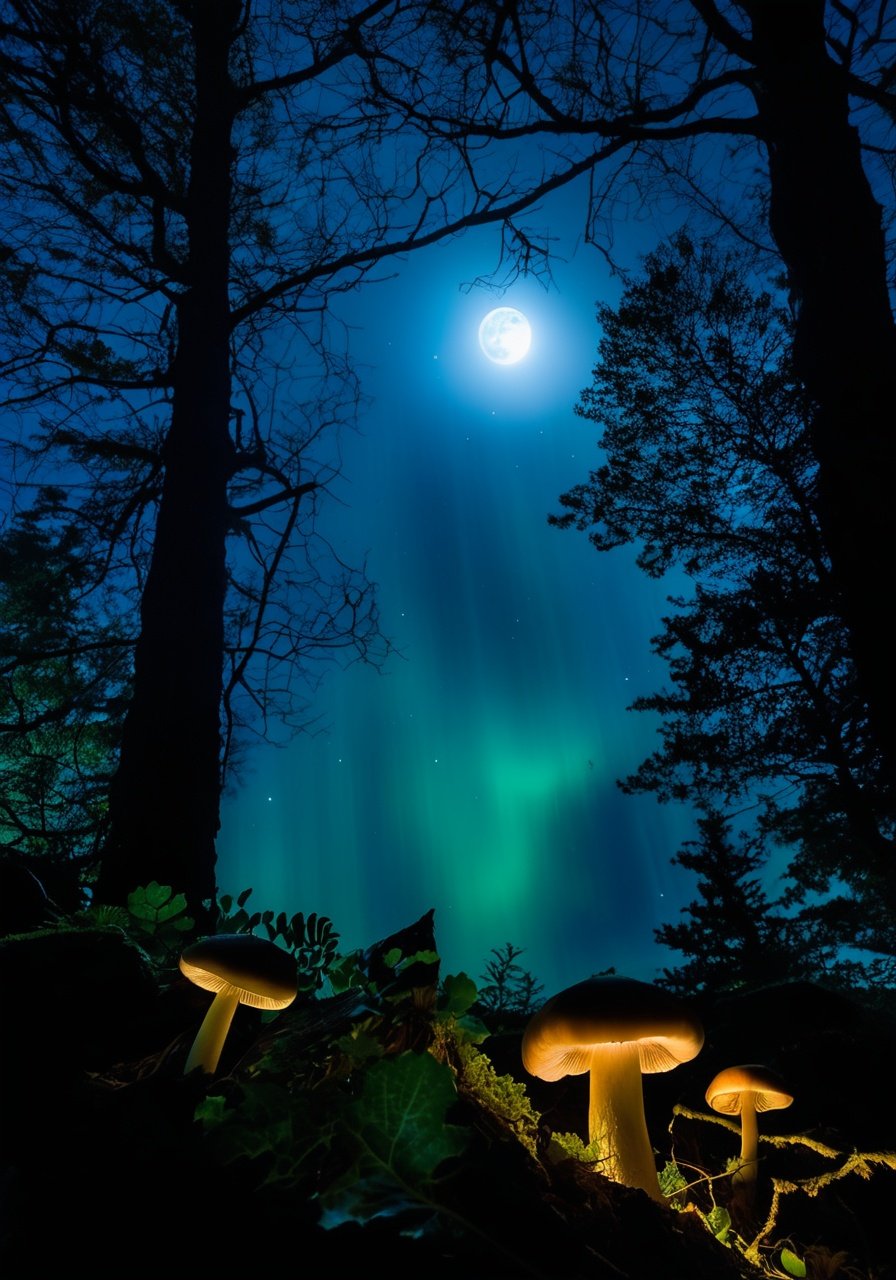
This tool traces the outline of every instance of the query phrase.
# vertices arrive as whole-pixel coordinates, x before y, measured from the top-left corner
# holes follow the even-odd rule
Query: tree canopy
[[[896,476],[891,426],[896,405],[896,333],[889,290],[888,236],[892,234],[895,97],[891,53],[896,13],[869,0],[851,4],[809,0],[747,0],[721,5],[712,0],[667,0],[664,4],[515,2],[446,6],[442,23],[430,26],[429,56],[388,66],[384,87],[390,102],[426,135],[459,148],[480,190],[529,188],[524,208],[566,183],[588,182],[582,198],[586,235],[613,261],[615,232],[635,211],[674,217],[677,206],[780,256],[794,305],[793,362],[812,406],[808,438],[817,466],[817,515],[849,633],[849,643],[876,738],[896,771],[896,688],[887,638],[889,606],[881,583],[893,583],[896,530],[891,493]],[[544,244],[517,220],[504,243],[517,262],[528,268]],[[429,69],[448,47],[456,74],[434,84]],[[527,172],[520,139],[538,139],[537,159]]]
[[[134,643],[133,671],[96,891],[117,902],[135,885],[157,877],[186,891],[196,911],[212,899],[223,759],[242,720],[300,722],[316,663],[341,652],[378,662],[384,652],[371,585],[322,538],[316,516],[340,464],[336,428],[352,417],[359,393],[344,340],[330,318],[330,298],[360,285],[379,261],[504,214],[503,196],[460,186],[460,160],[443,147],[405,135],[403,119],[371,89],[376,66],[412,46],[422,10],[391,3],[245,6],[236,0],[159,0],[137,5],[98,0],[9,0],[0,19],[0,61],[6,88],[0,119],[2,378],[13,463],[15,510],[29,511],[29,496],[51,484],[61,513],[81,524],[92,592],[113,591]]]
[[[668,669],[668,686],[635,699],[634,709],[658,714],[662,745],[622,784],[625,791],[653,793],[662,801],[688,802],[704,815],[752,811],[752,833],[741,856],[748,871],[785,848],[793,884],[789,901],[815,905],[823,898],[832,930],[842,943],[895,956],[893,868],[896,798],[887,762],[877,745],[852,658],[841,598],[834,584],[818,513],[817,465],[811,449],[811,405],[792,359],[794,322],[781,288],[757,278],[749,257],[711,241],[695,242],[684,231],[646,258],[642,275],[631,280],[617,306],[599,306],[600,339],[593,383],[583,393],[577,412],[597,427],[601,460],[588,479],[561,497],[565,512],[550,517],[555,525],[585,530],[598,551],[632,544],[641,570],[659,579],[676,566],[693,582],[693,594],[670,597],[671,609],[652,645]],[[726,845],[718,818],[702,820],[706,858]],[[676,860],[695,870],[693,851]],[[662,933],[666,942],[685,933],[673,928]],[[862,909],[845,913],[844,895]]]
[[[94,860],[104,833],[107,793],[128,692],[130,638],[113,619],[100,625],[89,591],[89,575],[83,559],[82,536],[79,525],[68,522],[53,535],[52,493],[45,492],[41,509],[33,509],[10,522],[0,537],[0,746],[4,782],[0,807],[0,842],[5,853],[14,852],[25,865],[32,865],[57,898],[76,902],[76,870]]]
[[[712,727],[691,722],[684,757],[711,746],[737,770],[763,774],[757,759],[732,763],[747,704],[761,719],[775,777],[786,758],[801,762],[787,785],[836,799],[831,822],[861,844],[867,893],[891,875],[890,851],[878,825],[880,779],[896,760],[896,689],[888,640],[894,525],[891,426],[896,394],[896,338],[887,282],[895,100],[889,55],[896,17],[874,2],[669,0],[661,5],[480,0],[312,4],[153,0],[140,6],[101,0],[7,0],[0,17],[0,66],[7,87],[0,113],[0,301],[4,322],[0,364],[16,474],[15,506],[24,516],[51,486],[59,510],[80,521],[91,594],[111,593],[135,651],[97,890],[117,902],[137,883],[158,877],[186,890],[193,905],[212,900],[222,766],[242,721],[265,722],[273,706],[300,722],[312,660],[341,652],[376,660],[382,649],[371,585],[320,538],[317,514],[340,463],[332,429],[351,414],[359,396],[347,349],[331,322],[329,299],[368,280],[380,262],[486,223],[501,224],[512,269],[536,270],[550,252],[550,234],[532,229],[539,200],[580,181],[586,234],[613,261],[613,230],[630,211],[684,201],[692,214],[778,255],[787,275],[791,372],[764,385],[803,425],[753,460],[775,535],[751,534],[762,569],[751,586],[763,605],[702,582],[699,611],[679,618],[682,686],[704,672],[711,632],[741,625],[752,639],[724,661],[751,691],[740,707],[705,693]],[[702,556],[703,546],[666,520],[651,554]],[[760,652],[794,680],[773,682],[737,665]],[[692,490],[677,519],[708,515],[697,456]],[[855,864],[833,847],[824,865],[831,876]],[[770,491],[769,449],[777,452],[780,510]],[[775,709],[785,696],[797,711],[790,733]],[[717,378],[730,373],[723,346],[710,354]],[[870,800],[856,767],[873,778]]]

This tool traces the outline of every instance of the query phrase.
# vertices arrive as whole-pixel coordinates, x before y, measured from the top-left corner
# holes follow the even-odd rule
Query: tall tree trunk
[[[227,60],[240,5],[234,0],[196,0],[193,22],[196,100],[188,199],[189,285],[179,303],[171,424],[164,450],[164,479],[151,562],[141,602],[141,631],[136,649],[133,698],[125,723],[119,764],[110,792],[110,828],[96,888],[97,900],[120,903],[134,887],[154,879],[186,893],[192,911],[206,924],[202,902],[215,897],[215,843],[220,820],[220,723],[223,665],[227,483],[234,452],[230,435],[229,280],[232,96]]]
[[[757,73],[755,96],[768,154],[771,185],[770,228],[787,267],[798,305],[795,355],[799,373],[816,405],[812,425],[813,445],[819,468],[819,514],[852,643],[857,672],[891,779],[896,775],[896,687],[893,658],[892,607],[896,553],[896,502],[894,496],[894,425],[896,421],[896,331],[888,295],[882,215],[863,168],[858,134],[850,124],[848,95],[843,74],[829,56],[825,38],[823,0],[743,0],[752,25],[753,58]]]

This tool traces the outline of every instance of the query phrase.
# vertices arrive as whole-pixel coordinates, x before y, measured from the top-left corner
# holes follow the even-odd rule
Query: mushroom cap
[[[664,1072],[694,1058],[704,1045],[703,1025],[689,1007],[668,992],[649,983],[619,976],[600,976],[587,979],[553,996],[531,1019],[522,1038],[523,1065],[529,1073],[549,1082],[590,1070],[595,1051],[610,1044],[637,1044],[642,1073]]]
[[[788,1108],[794,1100],[782,1078],[776,1072],[761,1064],[741,1064],[723,1069],[714,1078],[707,1089],[705,1097],[709,1106],[719,1113],[733,1115],[740,1114],[742,1107],[742,1094],[749,1093],[754,1094],[754,1104],[756,1112]]]
[[[199,940],[184,949],[179,962],[180,969],[188,979],[203,989],[217,993],[232,988],[238,992],[240,1003],[261,1009],[278,1010],[286,1007],[295,999],[297,992],[297,970],[295,960],[290,954],[271,942],[251,934],[220,934]]]

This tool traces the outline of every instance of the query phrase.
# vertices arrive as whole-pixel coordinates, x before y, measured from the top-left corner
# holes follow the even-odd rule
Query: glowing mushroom
[[[757,1112],[788,1108],[794,1099],[779,1075],[767,1067],[759,1064],[742,1064],[724,1069],[715,1076],[706,1092],[706,1101],[712,1109],[722,1114],[740,1116],[741,1138],[741,1164],[732,1177],[732,1184],[748,1199],[752,1198],[755,1188],[758,1164],[758,1133]]]
[[[221,934],[201,940],[187,947],[180,957],[180,969],[189,980],[205,990],[215,992],[215,997],[196,1036],[185,1065],[185,1075],[198,1066],[211,1075],[215,1070],[238,1003],[270,1011],[288,1007],[297,994],[297,974],[295,960],[291,955],[271,942],[250,934]]]
[[[601,976],[582,981],[552,997],[528,1023],[522,1042],[523,1065],[529,1073],[547,1081],[590,1072],[589,1141],[597,1143],[602,1158],[601,1171],[614,1181],[643,1190],[660,1203],[666,1203],[659,1186],[655,1160],[646,1125],[641,1073],[665,1072],[697,1056],[705,1040],[702,1025],[690,1009],[666,991],[635,979]]]

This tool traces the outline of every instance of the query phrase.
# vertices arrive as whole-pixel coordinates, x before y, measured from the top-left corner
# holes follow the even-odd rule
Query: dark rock
[[[43,884],[26,866],[8,857],[2,857],[0,861],[0,935],[32,931],[46,925],[53,916],[53,908]]]
[[[82,1069],[100,1069],[115,1057],[127,1055],[129,1033],[152,1012],[157,995],[156,984],[147,956],[118,929],[94,928],[52,928],[0,938],[0,1020],[5,1030],[0,1050],[5,1080],[44,1072],[63,1076]]]

